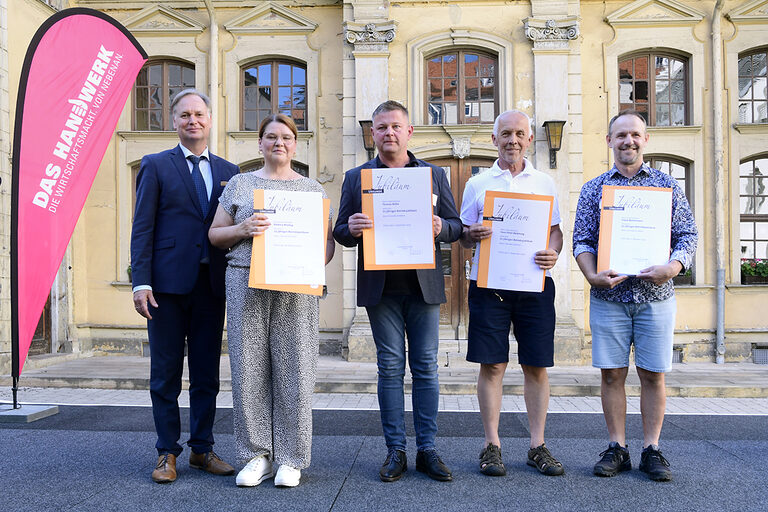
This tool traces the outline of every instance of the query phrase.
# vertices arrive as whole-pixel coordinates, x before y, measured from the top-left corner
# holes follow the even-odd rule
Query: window
[[[689,174],[690,165],[687,162],[665,156],[658,156],[646,155],[646,163],[652,167],[661,171],[673,177],[684,192],[689,204],[693,206],[692,184],[692,180]],[[683,285],[690,285],[694,284],[695,278],[695,261],[691,268],[674,277],[674,283],[676,286]]]
[[[138,74],[133,91],[134,119],[134,130],[151,131],[169,131],[173,130],[172,116],[170,110],[170,103],[175,94],[186,88],[191,88],[195,86],[195,75],[194,66],[178,61],[154,61],[144,65]]]
[[[458,51],[438,55],[427,59],[426,86],[427,95],[426,108],[426,117],[429,125],[494,123],[498,108],[496,81],[497,65],[497,57],[479,52],[467,51]]]
[[[243,70],[242,117],[241,126],[243,130],[258,131],[261,120],[273,113],[280,113],[290,116],[294,121],[298,130],[307,130],[306,67],[295,63],[275,60],[257,63],[247,66]]]
[[[745,161],[740,164],[739,178],[740,186],[740,224],[741,256],[742,260],[768,259],[768,154]]]
[[[689,173],[689,164],[684,161],[664,156],[658,156],[646,155],[646,163],[652,167],[661,171],[675,178],[678,184],[684,192],[688,200],[689,204],[693,205],[692,196],[692,185]]]
[[[764,49],[746,55],[740,56],[738,64],[738,82],[739,94],[738,123],[768,123],[768,73],[766,64],[767,60],[768,50]]]
[[[261,158],[250,162],[246,163],[241,166],[241,173],[251,172],[258,170],[262,168],[264,164],[264,160]],[[298,173],[305,177],[309,177],[309,170],[308,166],[295,160],[291,160],[291,168]]]
[[[688,124],[688,97],[687,88],[688,64],[686,59],[671,55],[646,53],[619,59],[619,94],[620,110],[635,109],[644,116],[649,126],[680,126]]]

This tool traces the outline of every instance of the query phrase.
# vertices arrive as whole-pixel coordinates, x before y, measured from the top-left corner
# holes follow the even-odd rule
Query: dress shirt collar
[[[190,155],[194,155],[195,154],[191,151],[180,143],[179,146],[180,147],[186,161]],[[204,158],[210,162],[209,151],[208,153],[208,148],[206,145],[206,147],[202,154],[198,156],[202,159],[203,158]]]
[[[645,162],[643,162],[640,168],[633,178],[637,177],[641,175],[641,173],[645,173],[647,175],[651,175],[650,171],[651,169],[649,165]],[[632,178],[628,178],[619,171],[615,164],[614,165],[609,173],[611,178],[617,177],[617,173],[621,177],[628,179],[632,179]]]
[[[489,170],[496,178],[506,173],[512,178],[523,175],[531,175],[531,169],[534,169],[531,163],[524,157],[524,165],[523,169],[520,173],[515,176],[511,176],[509,169],[504,169],[500,168],[499,164],[499,160],[497,159]]]

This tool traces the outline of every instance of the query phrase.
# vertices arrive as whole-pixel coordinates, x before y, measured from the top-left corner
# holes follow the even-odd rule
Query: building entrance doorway
[[[441,306],[440,314],[442,334],[449,329],[455,339],[465,339],[466,335],[469,315],[468,311],[467,296],[473,249],[465,249],[457,242],[452,244],[441,243],[441,252],[447,302]],[[476,157],[462,159],[451,158],[439,159],[430,159],[430,162],[443,168],[447,175],[458,211],[460,211],[464,188],[466,181],[474,175],[487,170],[493,163],[495,159]]]

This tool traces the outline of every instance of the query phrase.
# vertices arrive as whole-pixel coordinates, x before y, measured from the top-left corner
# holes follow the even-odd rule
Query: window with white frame
[[[763,48],[740,55],[738,63],[738,92],[739,96],[738,111],[738,123],[768,123],[768,49]]]

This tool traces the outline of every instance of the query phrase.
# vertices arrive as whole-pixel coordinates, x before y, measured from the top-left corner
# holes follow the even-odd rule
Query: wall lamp
[[[374,150],[375,146],[372,133],[372,120],[360,120],[359,123],[362,129],[363,145],[367,152],[368,156],[368,160],[372,160],[374,157]]]
[[[545,130],[547,142],[550,150],[550,160],[549,164],[551,170],[557,168],[556,157],[557,151],[561,149],[563,130],[566,121],[551,120],[543,122],[543,126]]]

